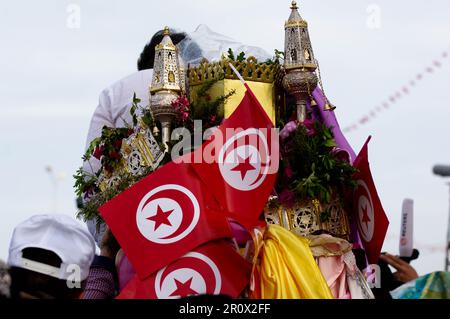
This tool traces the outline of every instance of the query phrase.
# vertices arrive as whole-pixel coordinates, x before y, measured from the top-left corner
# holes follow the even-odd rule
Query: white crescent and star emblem
[[[222,284],[220,271],[217,266],[210,258],[203,254],[196,252],[191,252],[178,259],[175,263],[164,268],[158,271],[155,280],[155,292],[158,299],[169,299],[186,297],[191,295],[210,294],[220,294]]]
[[[357,223],[360,234],[365,242],[369,242],[372,240],[374,232],[374,210],[372,198],[368,188],[366,184],[363,180],[358,180],[357,187],[355,191],[357,195],[356,197],[357,199],[356,206],[357,204],[357,211],[358,223]]]
[[[220,172],[227,184],[236,189],[244,191],[249,191],[255,189],[261,185],[267,176],[270,164],[270,154],[266,136],[259,130],[255,128],[251,128],[237,133],[227,140],[220,150],[218,160]]]
[[[200,216],[200,206],[194,194],[186,188],[182,186],[174,184],[166,184],[158,187],[152,190],[143,197],[139,204],[136,214],[136,222],[139,230],[146,239],[152,242],[162,244],[168,244],[176,242],[187,236],[195,228]]]

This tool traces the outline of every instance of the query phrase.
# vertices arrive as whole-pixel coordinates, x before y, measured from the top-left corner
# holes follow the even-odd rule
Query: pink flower
[[[315,121],[311,119],[306,119],[302,124],[306,127],[308,136],[314,136],[316,134],[315,127]]]
[[[112,153],[111,151],[109,155],[112,159],[116,159],[117,160],[121,158],[121,157],[120,153],[116,152],[117,151],[112,151]]]
[[[177,100],[179,100],[178,102],[182,107],[187,108],[189,107],[189,102],[186,96],[182,96]]]
[[[344,162],[350,163],[350,155],[348,151],[335,147],[334,147],[331,152],[336,158],[337,159]]]
[[[189,113],[187,112],[181,112],[181,116],[183,121],[186,121],[189,117]]]
[[[283,140],[290,136],[297,128],[298,125],[297,125],[296,121],[291,121],[287,123],[281,131],[280,134],[280,136]]]
[[[180,117],[183,120],[181,121],[186,121],[189,117],[190,106],[189,101],[186,96],[181,96],[175,100],[171,103],[172,107],[178,112]]]
[[[290,166],[286,166],[284,170],[284,173],[289,179],[293,177],[293,172]]]
[[[121,148],[122,144],[122,140],[115,140],[113,144],[115,148],[119,150]]]
[[[103,154],[104,150],[104,146],[102,145],[103,146],[96,147],[94,151],[93,155],[96,159],[100,159]]]
[[[217,119],[216,115],[211,115],[209,119],[210,124],[214,124],[215,123]]]

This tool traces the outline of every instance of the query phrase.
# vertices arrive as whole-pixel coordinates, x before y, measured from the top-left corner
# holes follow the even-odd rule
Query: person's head
[[[265,51],[258,47],[246,45],[223,35],[214,32],[205,25],[199,25],[194,32],[183,32],[177,29],[169,28],[172,42],[177,46],[182,63],[186,70],[188,66],[197,66],[205,59],[211,62],[218,62],[226,52],[231,49],[237,54],[243,51],[247,57],[253,56],[260,61],[265,61],[273,57]],[[155,46],[159,44],[162,40],[164,31],[160,30],[154,35],[149,43],[147,43],[138,60],[138,70],[153,69],[155,54]]]
[[[78,298],[83,290],[95,252],[95,242],[88,230],[70,217],[62,215],[35,215],[17,226],[14,230],[9,249],[8,263],[12,280],[11,289],[11,298],[52,298],[61,299]]]
[[[155,55],[155,46],[159,44],[162,40],[164,36],[164,30],[160,30],[154,34],[151,40],[145,46],[137,62],[137,67],[139,71],[153,68],[154,61]],[[171,28],[170,29],[170,36],[175,46],[180,42],[186,38],[186,33],[177,31]]]

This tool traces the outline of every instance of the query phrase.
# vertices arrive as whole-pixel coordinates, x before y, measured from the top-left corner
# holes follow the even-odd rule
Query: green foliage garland
[[[279,187],[287,196],[282,196],[281,201],[288,197],[291,203],[303,199],[317,199],[326,204],[330,203],[334,193],[342,198],[345,196],[346,191],[355,187],[356,183],[353,177],[356,170],[349,162],[338,156],[338,152],[336,152],[334,138],[331,129],[322,123],[309,121],[306,125],[300,124],[292,134],[282,142],[281,146],[283,154],[282,166],[280,172]]]

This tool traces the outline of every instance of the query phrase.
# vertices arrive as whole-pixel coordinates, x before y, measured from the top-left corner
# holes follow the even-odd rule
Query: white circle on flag
[[[140,201],[136,214],[136,220],[137,226],[142,235],[148,240],[155,243],[164,244],[170,244],[176,242],[190,234],[197,224],[200,216],[200,209],[199,204],[194,194],[186,188],[182,186],[174,184],[168,184],[157,187],[146,194]],[[182,207],[177,199],[181,196],[186,197],[192,207]],[[165,191],[166,196],[158,197],[158,194]]]
[[[270,160],[269,149],[266,137],[261,131],[255,128],[251,128],[244,131],[239,132],[228,139],[219,152],[218,163],[220,172],[227,184],[236,189],[243,191],[249,191],[255,189],[261,185],[265,179],[269,170]]]
[[[366,184],[363,180],[358,180],[357,185],[356,191],[359,196],[357,197],[358,227],[360,234],[365,242],[368,242],[372,240],[374,232],[374,223],[375,225],[374,216],[374,210],[372,198],[370,193]]]
[[[197,295],[211,293],[215,295],[220,294],[222,283],[220,271],[217,266],[210,258],[203,254],[196,252],[190,252],[183,256],[178,261],[184,258],[193,258],[197,260],[197,263],[193,263],[190,268],[185,267],[177,268],[165,275],[164,274],[166,270],[169,266],[162,269],[157,273],[154,286],[156,295],[158,299],[166,299],[179,298],[180,296],[176,294],[177,291],[182,285],[184,292],[190,292]],[[199,270],[203,268],[198,266],[202,263],[205,264],[210,272],[212,272],[214,279],[213,287],[208,287],[210,283],[205,278],[206,274],[204,274]]]

